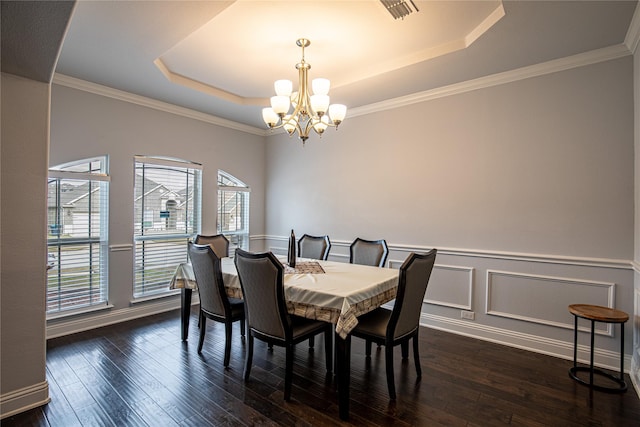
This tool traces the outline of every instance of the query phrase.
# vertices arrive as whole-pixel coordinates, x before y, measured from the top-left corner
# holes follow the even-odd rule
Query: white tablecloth
[[[366,266],[330,261],[318,261],[324,270],[325,274],[284,274],[285,297],[289,313],[313,319],[336,323],[336,331],[343,339],[357,325],[357,317],[374,309],[395,298],[398,280],[398,270],[392,269]],[[222,258],[221,265],[223,280],[229,296],[242,297],[240,284],[233,258]],[[192,269],[190,264],[180,264],[171,283],[172,288],[186,287],[194,289],[196,285]]]

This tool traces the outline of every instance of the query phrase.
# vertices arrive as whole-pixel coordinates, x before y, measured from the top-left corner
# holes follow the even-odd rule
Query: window
[[[48,188],[48,230],[47,293],[46,300],[47,314],[52,315],[70,310],[108,304],[108,195],[109,177],[107,173],[107,157],[100,157],[57,166],[49,169]]]
[[[229,253],[232,257],[236,247],[247,250],[249,249],[249,199],[250,189],[241,181],[223,171],[218,171],[218,193],[217,232],[223,234],[229,239],[230,243]]]
[[[187,261],[187,242],[200,230],[201,200],[201,166],[195,163],[191,163],[176,159],[136,156],[135,161],[134,224],[134,297],[138,298],[169,291],[169,284],[177,266]]]

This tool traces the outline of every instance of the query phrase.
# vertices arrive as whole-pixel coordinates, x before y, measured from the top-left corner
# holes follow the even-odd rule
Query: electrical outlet
[[[468,311],[462,310],[461,313],[461,317],[462,319],[473,320],[475,319],[475,313],[472,311]]]

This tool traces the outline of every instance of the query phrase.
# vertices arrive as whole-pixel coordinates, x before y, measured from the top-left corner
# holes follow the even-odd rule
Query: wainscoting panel
[[[435,264],[426,293],[424,302],[430,304],[466,310],[472,310],[474,268],[470,267],[445,265]],[[388,268],[399,269],[405,260],[392,260],[388,260]]]
[[[625,326],[625,370],[630,373],[636,390],[640,390],[640,345],[640,264],[626,259],[590,258],[558,254],[505,252],[478,248],[450,248],[440,246],[433,274],[425,299],[421,321],[424,326],[563,358],[569,361],[573,359],[573,316],[566,310],[569,304],[586,303],[614,307],[629,313],[632,318]],[[620,329],[596,323],[595,365],[600,367],[615,370],[619,369]],[[390,253],[386,267],[398,269],[410,252],[424,253],[434,247],[427,242],[422,245],[398,243],[387,237]],[[287,255],[288,235],[251,236],[251,246],[254,251],[270,250],[279,255]],[[332,245],[329,260],[348,262],[351,239],[340,240],[332,236]],[[588,362],[589,355],[588,335],[590,324],[581,320],[577,359],[582,363]],[[461,318],[461,310],[476,312],[473,319]]]
[[[634,315],[625,328],[625,368],[631,375],[634,386],[640,390],[640,354],[636,354],[640,340],[640,285],[634,286],[634,269],[636,283],[640,283],[640,267],[633,268],[628,260],[578,258],[544,254],[528,254],[447,248],[438,248],[438,255],[423,307],[422,324],[426,326],[571,360],[573,353],[573,318],[567,310],[569,304],[586,303],[615,307]],[[47,338],[56,337],[166,311],[177,309],[180,305],[179,297],[173,296],[157,301],[149,301],[118,310],[111,310],[47,322]],[[618,370],[620,341],[619,328],[607,328],[597,322],[595,365],[609,369]],[[271,250],[278,255],[287,255],[288,236],[251,236],[251,251]],[[390,254],[386,267],[399,269],[409,252],[426,252],[432,247],[389,243]],[[336,240],[331,245],[330,260],[348,262],[350,240]],[[588,361],[589,349],[586,343],[587,333],[579,337],[578,358],[581,362]],[[131,245],[112,245],[111,253],[125,253],[131,250]],[[475,311],[475,319],[460,319],[460,309]],[[2,403],[13,400],[15,396],[1,396]],[[588,322],[580,323],[582,331],[588,332]],[[193,304],[198,303],[195,294]]]
[[[615,297],[615,284],[611,283],[581,280],[569,278],[537,275],[502,271],[487,270],[486,291],[486,314],[570,329],[574,329],[573,317],[567,310],[568,305],[577,303],[592,304],[610,307],[614,307]],[[612,336],[612,325],[596,322],[596,333],[605,335]],[[580,329],[587,331],[588,322],[584,322]]]
[[[425,298],[426,303],[467,310],[473,310],[472,304],[473,298],[473,276],[474,269],[470,267],[443,265],[436,264],[432,273],[426,293]]]

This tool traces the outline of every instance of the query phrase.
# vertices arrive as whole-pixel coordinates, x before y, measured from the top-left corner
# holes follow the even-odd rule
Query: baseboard
[[[629,373],[631,380],[633,386],[639,398],[640,398],[640,363],[638,363],[637,359],[633,358],[632,360],[630,373]]]
[[[460,320],[422,313],[421,318],[421,325],[427,327],[491,342],[573,361],[573,344],[562,341],[479,324],[464,320]],[[594,352],[594,365],[606,369],[614,371],[620,371],[620,353],[596,348]],[[583,363],[589,363],[589,346],[578,345],[578,362]],[[631,372],[631,357],[625,356],[624,365],[625,372]]]
[[[16,390],[0,395],[0,420],[22,412],[44,405],[50,402],[48,382],[46,380],[42,382],[31,386]]]
[[[85,317],[66,320],[47,325],[46,332],[47,339],[54,338],[97,328],[152,315],[174,310],[180,308],[180,299],[170,298],[171,299],[159,300],[138,304],[122,309],[114,310],[101,314]]]

